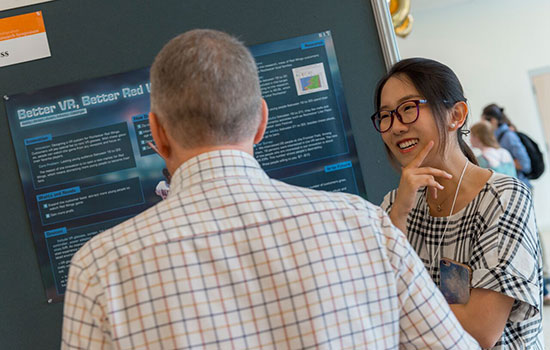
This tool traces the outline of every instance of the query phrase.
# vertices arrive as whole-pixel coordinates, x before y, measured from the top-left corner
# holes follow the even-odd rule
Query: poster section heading
[[[352,171],[352,164],[349,160],[344,162],[325,166],[322,171],[314,172],[281,179],[284,182],[298,186],[311,188],[312,189],[333,192],[337,192],[358,193],[359,189],[357,183],[354,172]]]
[[[139,70],[48,89],[34,93],[11,96],[6,104],[32,229],[48,298],[60,301],[65,290],[68,266],[73,253],[95,235],[133,216],[162,199],[155,189],[166,180],[163,174],[164,162],[150,146],[153,142],[148,118],[150,88],[147,68]],[[270,116],[264,140],[254,148],[255,156],[269,175],[292,184],[329,191],[340,191],[358,194],[362,191],[362,179],[358,176],[355,150],[330,31],[302,37],[254,46],[251,50],[257,62],[261,91],[269,107]]]

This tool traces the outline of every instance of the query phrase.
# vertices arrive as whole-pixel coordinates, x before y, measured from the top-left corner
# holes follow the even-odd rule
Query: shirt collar
[[[237,150],[218,150],[204,153],[190,159],[182,164],[174,173],[171,179],[170,190],[169,196],[197,184],[217,179],[231,177],[235,177],[258,178],[267,179],[268,177],[253,156],[245,152]]]

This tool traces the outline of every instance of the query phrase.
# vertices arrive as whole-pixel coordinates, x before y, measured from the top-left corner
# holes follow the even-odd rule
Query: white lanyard
[[[450,220],[450,218],[446,223],[444,230],[440,239],[436,250],[433,256],[432,255],[432,260],[430,266],[430,272],[433,276],[433,271],[435,268],[436,257],[438,256],[442,242],[445,236]],[[459,191],[464,175],[469,163],[468,159],[466,159],[466,162],[460,177],[451,207],[449,215],[449,217],[452,215],[455,206]]]

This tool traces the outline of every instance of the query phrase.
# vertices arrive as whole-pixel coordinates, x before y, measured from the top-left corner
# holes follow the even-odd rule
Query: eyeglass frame
[[[400,103],[395,109],[391,110],[380,110],[374,113],[371,117],[374,126],[376,131],[380,133],[384,133],[389,131],[392,127],[395,119],[394,116],[395,115],[399,121],[401,123],[405,125],[411,124],[417,121],[420,114],[420,105],[428,103],[427,99],[413,99],[409,100],[406,100]],[[416,107],[417,112],[417,116],[413,121],[409,122],[404,122],[401,116],[397,110],[404,104],[410,102],[414,102]],[[389,112],[391,120],[388,129],[382,131],[377,127],[376,120],[376,116],[380,114],[381,111]]]

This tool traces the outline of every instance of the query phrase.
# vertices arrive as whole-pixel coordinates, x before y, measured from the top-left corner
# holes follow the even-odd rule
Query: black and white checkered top
[[[494,172],[478,195],[463,209],[451,216],[443,217],[434,217],[430,215],[426,199],[426,188],[418,191],[415,206],[408,215],[406,236],[431,274],[434,281],[439,285],[439,264],[433,263],[443,257],[449,258],[469,265],[473,269],[471,288],[480,288],[492,290],[514,298],[515,300],[503,334],[493,349],[543,349],[541,304],[542,306],[542,259],[530,190],[520,180]],[[390,213],[396,194],[396,189],[385,196],[381,207]],[[441,238],[448,220],[449,222],[445,235]],[[441,247],[438,254],[437,249],[441,240]]]

